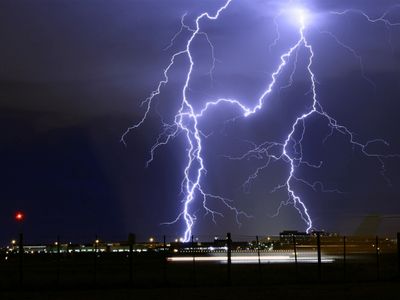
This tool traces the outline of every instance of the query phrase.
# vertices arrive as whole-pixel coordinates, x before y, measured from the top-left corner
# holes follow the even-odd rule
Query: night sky
[[[182,222],[169,226],[159,224],[176,219],[181,208],[180,186],[185,165],[187,144],[182,134],[157,151],[153,162],[146,168],[149,152],[161,129],[162,121],[170,122],[179,104],[188,63],[182,56],[170,72],[170,83],[163,88],[143,126],[128,134],[126,147],[119,141],[126,128],[138,122],[145,111],[139,104],[155,89],[172,54],[183,49],[189,34],[183,32],[169,49],[165,49],[180,26],[180,18],[186,12],[186,23],[191,27],[197,15],[204,11],[214,13],[225,1],[151,0],[35,0],[2,0],[0,4],[0,121],[1,127],[0,158],[1,175],[0,242],[4,245],[20,231],[12,217],[16,210],[26,211],[24,231],[29,242],[52,241],[58,234],[66,240],[90,240],[96,235],[111,240],[125,239],[129,231],[136,233],[140,239],[166,234],[172,237],[181,237],[184,227]],[[381,137],[391,143],[389,148],[374,144],[370,150],[385,154],[400,153],[399,129],[400,93],[400,26],[387,27],[383,22],[369,23],[361,14],[351,13],[341,16],[330,14],[332,10],[361,9],[375,19],[391,8],[386,18],[394,23],[400,22],[400,6],[393,6],[399,1],[291,1],[307,8],[311,16],[306,33],[315,53],[313,68],[318,81],[318,97],[325,110],[353,132],[360,142]],[[211,206],[225,214],[224,218],[216,217],[216,223],[198,206],[193,206],[197,219],[193,234],[205,236],[221,235],[228,231],[239,235],[276,234],[285,229],[305,230],[305,225],[292,205],[282,208],[279,216],[273,217],[281,201],[287,198],[283,191],[270,193],[274,187],[284,182],[289,168],[283,163],[274,163],[249,185],[242,186],[249,175],[266,161],[256,159],[232,161],[225,156],[240,156],[251,148],[251,143],[259,144],[266,140],[284,141],[296,116],[310,106],[310,84],[305,74],[306,54],[299,51],[298,68],[291,87],[286,89],[292,69],[289,65],[277,80],[277,89],[266,99],[264,108],[250,118],[233,118],[239,115],[238,109],[223,105],[210,112],[200,126],[204,134],[204,157],[208,172],[203,182],[208,191],[232,199],[235,206],[249,214],[251,218],[240,217],[241,226],[236,224],[234,214],[216,203]],[[275,47],[269,47],[276,37],[274,18],[284,1],[254,0],[235,0],[217,21],[201,23],[213,44],[217,61],[212,80],[209,73],[212,64],[210,47],[205,39],[200,37],[192,44],[196,66],[188,95],[197,110],[208,100],[223,97],[239,98],[248,105],[254,102],[269,82],[282,54],[296,41],[298,32],[291,19],[279,18],[280,40]],[[323,161],[321,169],[300,167],[297,175],[311,182],[322,181],[327,189],[338,189],[343,193],[322,193],[320,186],[316,191],[297,183],[296,189],[306,204],[317,229],[351,234],[366,215],[400,215],[400,158],[385,159],[387,182],[377,160],[365,156],[348,142],[348,137],[337,134],[322,142],[330,130],[323,118],[308,119],[303,143],[304,159],[316,163]],[[383,219],[378,234],[388,234],[400,230],[399,218]],[[363,64],[347,49],[338,44],[328,31],[360,56]]]

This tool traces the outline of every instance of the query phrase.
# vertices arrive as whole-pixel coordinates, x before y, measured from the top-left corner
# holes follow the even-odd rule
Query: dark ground
[[[80,289],[56,291],[51,290],[9,291],[0,293],[0,297],[5,300],[20,299],[34,300],[59,299],[72,299],[76,300],[85,299],[95,299],[97,300],[108,299],[202,299],[311,299],[398,299],[400,283],[394,282],[366,283],[358,283],[310,284],[279,284],[260,287],[212,287],[190,288],[162,288],[140,289]]]
[[[19,285],[19,269],[18,256],[12,255],[0,264],[0,300],[17,299],[45,300],[68,299],[76,300],[85,299],[107,300],[116,299],[225,299],[331,299],[400,299],[400,285],[396,253],[382,251],[379,256],[379,264],[372,253],[358,254],[348,254],[346,268],[338,257],[334,263],[322,264],[320,281],[318,274],[318,265],[313,263],[299,263],[297,269],[293,263],[271,264],[232,264],[231,269],[231,286],[228,285],[228,269],[226,264],[203,263],[165,263],[164,255],[149,252],[133,255],[132,283],[129,283],[129,260],[126,254],[107,253],[94,255],[94,253],[62,255],[59,259],[56,255],[26,255],[24,259],[23,285]]]

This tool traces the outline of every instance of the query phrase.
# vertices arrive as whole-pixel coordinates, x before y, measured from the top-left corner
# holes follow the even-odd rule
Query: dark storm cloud
[[[24,209],[28,212],[31,237],[39,239],[59,233],[69,234],[79,231],[84,235],[107,234],[112,238],[133,231],[145,235],[156,232],[181,233],[180,227],[160,227],[158,223],[172,219],[177,215],[185,140],[179,138],[159,152],[151,168],[144,168],[149,149],[160,131],[160,118],[154,109],[144,128],[129,135],[127,149],[118,142],[126,127],[137,121],[143,111],[139,104],[154,88],[173,51],[184,48],[184,35],[177,39],[172,49],[164,50],[179,27],[181,16],[187,12],[186,23],[192,27],[195,16],[205,10],[213,11],[225,1],[149,0],[88,1],[46,0],[3,0],[0,4],[0,122],[2,129],[1,159],[3,188],[1,192],[2,206],[0,218],[4,228],[11,228],[0,239],[4,241],[15,232],[10,217],[15,209]],[[397,112],[399,108],[400,27],[388,28],[381,24],[372,25],[356,14],[341,17],[328,14],[331,10],[362,9],[377,17],[395,5],[397,1],[292,1],[291,5],[308,7],[315,21],[310,26],[308,34],[315,51],[315,69],[319,83],[319,96],[328,112],[353,129],[363,141],[371,137],[382,137],[392,142],[393,151],[399,152]],[[249,147],[237,140],[248,138],[260,142],[268,138],[282,138],[296,112],[307,105],[305,74],[299,73],[294,89],[273,93],[268,108],[249,122],[225,123],[221,116],[230,117],[238,112],[226,108],[214,111],[216,118],[205,123],[204,129],[215,133],[206,142],[210,168],[207,183],[210,189],[232,197],[237,205],[258,217],[243,221],[243,228],[237,229],[230,214],[215,227],[199,215],[199,232],[221,232],[234,228],[244,234],[275,232],[288,227],[302,228],[295,211],[284,209],[281,218],[269,219],[284,195],[268,193],[286,175],[285,166],[278,165],[262,175],[246,195],[240,187],[247,174],[257,165],[256,161],[236,165],[220,158],[224,154],[238,154]],[[211,66],[210,49],[204,38],[196,40],[196,60],[195,81],[190,92],[196,106],[218,96],[237,97],[248,103],[255,100],[269,80],[281,54],[296,37],[296,28],[283,18],[278,20],[282,31],[282,41],[269,52],[269,46],[275,38],[273,16],[288,2],[261,0],[235,1],[217,22],[203,22],[202,26],[215,46],[217,60],[213,83],[207,73]],[[352,152],[345,140],[337,136],[324,146],[316,141],[317,131],[312,131],[307,145],[309,159],[326,159],[327,167],[317,173],[302,171],[309,179],[320,178],[330,185],[346,190],[344,195],[325,195],[302,188],[302,192],[319,226],[336,230],[341,214],[397,213],[399,209],[397,187],[399,183],[398,160],[389,160],[387,170],[394,184],[389,188],[379,174],[379,165]],[[171,73],[171,83],[157,100],[157,110],[171,120],[171,110],[179,101],[182,77],[187,70],[187,60],[182,58]],[[362,58],[366,75],[376,83],[376,90],[362,76],[358,59],[321,31],[331,31],[344,43],[354,48]],[[387,16],[400,22],[398,8]],[[284,85],[291,70],[279,82]],[[312,119],[310,125],[325,126]],[[381,206],[377,198],[385,199],[385,207]],[[342,152],[335,151],[337,144]]]

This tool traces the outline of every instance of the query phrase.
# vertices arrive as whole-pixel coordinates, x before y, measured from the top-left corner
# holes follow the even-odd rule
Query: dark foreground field
[[[39,300],[50,299],[70,299],[74,300],[87,299],[106,300],[117,299],[244,299],[356,299],[400,299],[400,287],[398,263],[398,257],[394,252],[369,253],[350,252],[345,260],[337,253],[322,254],[322,258],[332,257],[332,261],[319,265],[315,263],[271,263],[233,264],[229,267],[226,263],[196,262],[191,259],[186,262],[169,262],[164,254],[152,252],[146,253],[137,253],[130,258],[127,253],[78,253],[59,255],[52,254],[40,255],[24,255],[21,267],[18,255],[12,255],[0,262],[0,300],[17,299]],[[270,253],[292,255],[291,252],[279,251]],[[299,257],[311,255],[300,251]]]
[[[289,263],[233,264],[229,269],[227,263],[197,262],[167,262],[164,255],[157,253],[137,254],[130,260],[126,254],[101,253],[103,254],[86,253],[59,256],[55,255],[26,255],[23,260],[22,270],[20,266],[18,256],[14,255],[0,263],[0,290],[9,290],[21,287],[47,289],[48,287],[77,288],[91,286],[109,287],[122,286],[131,286],[139,288],[147,288],[168,286],[172,287],[209,286],[217,287],[229,284],[233,286],[263,286],[284,283],[288,284],[321,282],[328,283],[353,282],[393,281],[399,277],[397,257],[394,253],[381,254],[378,261],[376,255],[366,254],[349,255],[346,260],[346,265],[340,257],[335,257],[332,263],[322,263],[320,269],[317,263],[299,263],[297,267],[293,262]],[[22,284],[20,274],[21,269],[23,273]]]
[[[2,292],[0,294],[0,299],[5,300],[19,299],[34,300],[64,300],[71,299],[75,300],[86,299],[106,300],[117,299],[187,299],[195,300],[200,299],[312,299],[320,299],[324,300],[333,299],[398,299],[400,288],[399,282],[393,282],[355,283],[329,283],[285,284],[285,283],[254,287],[198,287],[178,288],[174,287],[164,288],[142,288],[130,289],[120,288],[104,289],[98,288],[94,289],[88,288],[56,290],[17,290]]]

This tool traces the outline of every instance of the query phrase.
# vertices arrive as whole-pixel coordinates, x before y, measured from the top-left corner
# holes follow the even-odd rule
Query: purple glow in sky
[[[352,234],[365,216],[376,215],[385,219],[378,231],[370,234],[392,234],[398,230],[399,222],[383,216],[400,215],[400,160],[395,154],[400,152],[398,112],[400,108],[400,9],[397,0],[312,1],[242,0],[167,0],[90,0],[86,1],[52,0],[3,0],[0,4],[0,31],[2,38],[0,53],[0,120],[3,129],[0,156],[2,171],[0,226],[5,229],[0,242],[8,242],[15,237],[14,212],[20,209],[26,213],[26,236],[40,242],[47,238],[51,243],[57,235],[85,240],[93,239],[94,235],[121,241],[130,231],[145,239],[158,234],[187,240],[190,236],[231,234],[250,235],[276,234],[285,229],[304,230],[314,228],[348,234]],[[122,137],[126,144],[120,142],[121,135],[133,125],[141,125]]]

